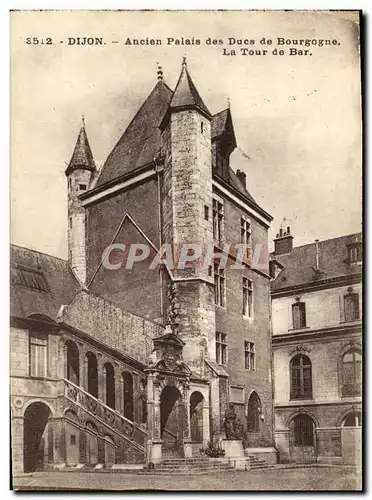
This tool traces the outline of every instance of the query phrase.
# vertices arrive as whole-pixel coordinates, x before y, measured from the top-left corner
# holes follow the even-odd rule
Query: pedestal
[[[161,440],[154,440],[148,444],[148,463],[153,462],[151,463],[157,464],[161,462],[162,460],[162,449],[163,441]]]
[[[191,458],[192,456],[192,447],[191,440],[184,440],[183,443],[183,448],[184,458]]]
[[[231,458],[244,457],[244,451],[241,440],[227,440],[225,439],[221,441],[221,446],[225,451],[225,457]]]

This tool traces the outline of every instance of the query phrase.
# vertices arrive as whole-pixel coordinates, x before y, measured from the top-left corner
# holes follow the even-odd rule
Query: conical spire
[[[170,109],[198,109],[203,114],[210,118],[211,118],[211,114],[200,96],[188,72],[186,59],[184,56],[183,60],[181,73],[170,104]]]
[[[66,176],[70,174],[72,170],[79,169],[86,169],[92,171],[96,170],[95,164],[93,159],[93,155],[90,147],[85,128],[85,120],[83,115],[82,120],[82,124],[72,156],[68,166],[65,172]]]

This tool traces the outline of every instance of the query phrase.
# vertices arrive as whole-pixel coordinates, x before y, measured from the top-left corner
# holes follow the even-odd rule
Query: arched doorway
[[[122,375],[123,382],[124,412],[124,417],[128,418],[128,419],[133,421],[134,417],[134,413],[133,390],[133,378],[130,372],[123,372]]]
[[[31,472],[44,469],[45,456],[48,450],[48,420],[51,412],[49,408],[45,403],[39,402],[35,402],[28,406],[24,414],[24,472]]]
[[[182,448],[184,417],[184,405],[182,404],[182,397],[178,389],[174,386],[166,386],[163,390],[160,396],[160,412],[161,438],[163,441],[163,449],[166,455],[179,454]]]
[[[98,398],[98,372],[97,359],[95,355],[91,352],[87,352],[86,356],[87,374],[87,392],[96,398]]]
[[[67,379],[77,385],[79,385],[79,353],[78,348],[74,342],[70,340],[66,340],[66,359],[67,375]]]
[[[106,383],[104,384],[106,385],[105,390],[105,401],[106,405],[113,409],[115,409],[115,374],[114,369],[111,363],[107,362],[104,366]]]
[[[194,443],[199,443],[203,442],[203,406],[204,398],[202,394],[198,391],[194,391],[191,395],[190,400],[190,421],[191,441]]]
[[[316,445],[315,422],[311,415],[304,413],[296,416],[292,419],[289,426],[290,428],[290,452],[291,460],[300,463],[311,463],[316,461]]]
[[[344,418],[341,425],[342,427],[341,431],[342,449],[343,463],[352,465],[361,464],[362,444],[362,414],[358,411],[352,411]]]

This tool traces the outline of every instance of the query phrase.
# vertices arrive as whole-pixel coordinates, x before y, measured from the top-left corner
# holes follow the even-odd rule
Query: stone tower
[[[212,220],[211,114],[201,98],[190,76],[184,59],[180,76],[167,112],[160,126],[162,133],[161,153],[164,158],[164,170],[162,190],[162,210],[163,230],[162,239],[164,244],[171,244],[176,250],[187,244],[200,244],[203,249],[213,241]],[[214,357],[215,347],[215,317],[213,280],[207,267],[201,266],[200,262],[193,262],[184,269],[174,269],[174,279],[170,286],[172,290],[168,295],[171,301],[170,308],[175,313],[169,319],[175,331],[185,343],[183,355],[185,361],[194,372],[201,372],[204,357]]]
[[[79,195],[89,189],[89,186],[96,172],[96,168],[90,146],[88,140],[85,128],[84,118],[71,159],[65,173],[68,180],[68,239],[69,261],[70,265],[82,284],[84,285],[86,281],[86,261],[85,238],[85,210],[79,199]]]

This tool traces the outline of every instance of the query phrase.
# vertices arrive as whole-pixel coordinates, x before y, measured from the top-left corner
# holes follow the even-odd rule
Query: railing
[[[144,452],[147,441],[147,432],[139,426],[119,413],[118,411],[114,410],[78,386],[66,379],[64,379],[64,396],[75,404],[79,405],[85,410],[90,413],[96,418],[113,429],[123,437]]]

